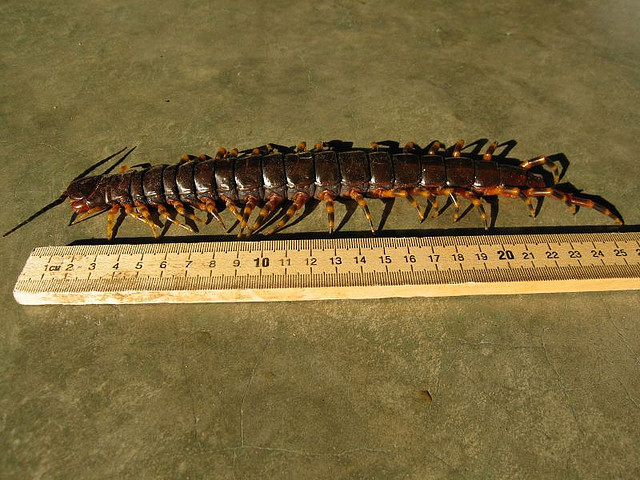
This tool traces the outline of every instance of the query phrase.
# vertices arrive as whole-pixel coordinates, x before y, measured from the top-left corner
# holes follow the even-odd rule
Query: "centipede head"
[[[125,159],[136,147],[132,148],[113,165],[105,171],[102,175],[95,177],[86,177],[89,173],[126,150],[126,147],[119,151],[97,162],[76,177],[65,191],[57,198],[8,231],[3,234],[4,238],[32,221],[49,210],[63,203],[67,198],[71,199],[75,214],[85,212],[89,209],[89,205],[81,199],[85,198],[94,190],[97,183],[102,176],[106,175]]]
[[[103,175],[86,177],[73,180],[67,188],[66,193],[71,202],[71,206],[74,211],[78,213],[86,212],[90,207],[86,201],[95,190],[102,176]]]

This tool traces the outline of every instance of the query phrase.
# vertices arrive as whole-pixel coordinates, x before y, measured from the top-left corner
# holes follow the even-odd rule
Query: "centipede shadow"
[[[368,232],[336,232],[331,235],[323,232],[283,233],[266,236],[261,234],[251,238],[252,241],[269,240],[295,240],[345,238],[362,238],[429,237],[452,236],[456,237],[481,235],[488,236],[523,234],[569,234],[628,232],[640,232],[640,224],[634,225],[616,226],[600,225],[529,227],[512,227],[496,228],[486,231],[476,228],[442,229],[409,229],[380,231],[375,236]],[[210,242],[237,241],[234,235],[190,235],[188,236],[168,236],[152,241],[144,237],[129,237],[117,238],[111,241],[104,239],[96,239],[77,240],[67,244],[71,246],[92,245],[107,245],[120,244],[129,245],[183,243],[197,243]]]

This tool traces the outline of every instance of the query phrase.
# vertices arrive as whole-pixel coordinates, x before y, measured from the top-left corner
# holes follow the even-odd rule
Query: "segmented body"
[[[218,209],[223,203],[239,220],[241,233],[248,225],[249,218],[255,206],[262,208],[249,233],[261,228],[278,207],[286,201],[291,204],[283,218],[269,234],[281,227],[311,198],[325,202],[329,220],[329,230],[333,231],[333,201],[339,198],[356,200],[375,230],[364,198],[406,197],[416,208],[422,219],[423,214],[414,197],[425,197],[438,215],[438,196],[448,196],[455,208],[454,221],[459,214],[458,197],[469,199],[477,209],[486,225],[486,215],[480,199],[487,196],[503,196],[525,200],[533,217],[532,197],[549,196],[563,201],[573,209],[576,205],[594,208],[621,223],[620,219],[607,208],[590,200],[559,191],[545,180],[544,176],[531,170],[533,166],[544,165],[552,168],[557,181],[557,167],[545,157],[537,157],[516,166],[495,161],[493,154],[497,144],[492,144],[483,156],[465,156],[461,151],[463,144],[459,142],[446,151],[438,141],[423,149],[411,143],[402,149],[392,143],[372,144],[372,148],[351,148],[350,144],[328,142],[308,151],[304,143],[295,148],[261,147],[241,154],[221,149],[214,158],[186,156],[176,165],[160,165],[108,175],[81,178],[69,184],[67,193],[76,212],[85,216],[110,209],[108,236],[113,236],[113,216],[122,209],[131,216],[148,224],[156,232],[156,224],[149,209],[155,207],[161,217],[185,228],[189,228],[166,208],[170,205],[180,214],[195,220],[200,219],[184,209],[185,205],[210,213],[219,219]]]

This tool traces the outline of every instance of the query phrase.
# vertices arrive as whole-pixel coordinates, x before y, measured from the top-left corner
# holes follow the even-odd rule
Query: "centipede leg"
[[[172,223],[177,226],[186,230],[192,233],[196,232],[189,226],[181,222],[173,217],[164,205],[160,204],[155,206],[156,207],[161,218]]]
[[[592,208],[597,211],[612,218],[618,225],[624,225],[624,221],[614,213],[608,208],[592,200],[578,197],[571,196],[571,200],[572,204],[588,208]]]
[[[545,189],[530,189],[523,192],[526,196],[533,197],[538,197],[542,196],[551,197],[570,205],[575,210],[575,205],[591,208],[613,219],[619,226],[624,224],[623,220],[614,213],[608,208],[592,200],[573,196],[565,193],[553,188],[547,188]]]
[[[548,188],[540,190],[530,189],[527,191],[525,191],[525,195],[532,196],[548,196],[554,198],[563,202],[570,209],[573,214],[577,214],[577,210],[575,206],[571,201],[571,196],[565,193],[553,188]],[[529,195],[528,192],[533,192],[542,193],[539,195]]]
[[[253,224],[250,229],[250,234],[258,230],[264,223],[273,211],[282,203],[283,199],[280,195],[271,195],[258,214],[258,217]]]
[[[422,197],[425,197],[432,207],[433,211],[431,218],[435,218],[439,216],[441,212],[439,206],[438,195],[448,195],[452,189],[443,189],[436,188],[434,189],[420,190],[414,189],[413,193]]]
[[[444,144],[436,140],[436,141],[431,142],[427,148],[428,154],[429,155],[433,155],[437,153],[440,148],[445,148]]]
[[[462,196],[470,201],[478,212],[483,222],[485,230],[488,230],[489,228],[487,221],[487,215],[483,205],[481,199],[471,192],[465,191],[460,192]]]
[[[437,188],[432,194],[437,196],[438,195],[448,196],[455,209],[453,217],[453,221],[456,223],[460,216],[460,205],[457,198],[454,188]],[[431,218],[436,218],[441,212],[437,208],[437,202],[436,204],[435,211]],[[460,140],[458,144],[461,142]]]
[[[536,215],[535,208],[534,208],[530,197],[524,194],[521,189],[517,187],[513,187],[509,188],[502,186],[487,189],[482,193],[486,196],[501,196],[514,199],[519,198],[523,200],[529,211],[529,215],[534,219]]]
[[[241,223],[243,218],[243,217],[234,201],[230,199],[226,198],[224,200],[226,206],[232,214],[236,217],[237,221]],[[233,225],[231,228],[233,229]]]
[[[449,194],[450,199],[451,199],[454,206],[453,222],[457,222],[460,216],[460,205],[457,199],[457,195],[455,193],[451,192]]]
[[[461,139],[456,142],[453,148],[452,155],[452,157],[460,157],[462,148],[464,147],[464,140]]]
[[[140,221],[151,228],[152,231],[155,238],[158,238],[159,234],[156,229],[156,225],[150,220],[146,218],[136,211],[132,205],[128,204],[120,204],[124,209],[125,213],[129,216],[135,219]]]
[[[434,211],[433,217],[435,217],[440,213],[438,212],[439,206],[437,196],[433,195],[433,193],[429,190],[424,190],[419,192],[419,195],[425,198],[431,206],[431,207]],[[429,211],[425,211],[425,213],[423,217],[424,218],[428,212]]]
[[[372,233],[376,232],[372,219],[368,206],[362,194],[356,190],[351,190],[349,193],[349,197],[356,201],[358,205],[363,211],[365,216],[369,222]]]
[[[214,200],[210,198],[204,198],[203,201],[204,207],[207,212],[212,215],[214,219],[218,221],[224,230],[226,230],[226,227],[218,211]]]
[[[485,153],[483,156],[482,161],[489,162],[491,161],[493,157],[493,153],[494,153],[499,144],[496,140],[494,142],[490,144]]]
[[[422,212],[418,203],[408,190],[386,190],[378,193],[378,196],[382,198],[405,198],[410,204],[416,208],[419,217],[422,222],[425,218],[424,213]]]
[[[133,205],[135,205],[137,212],[151,224],[155,227],[160,227],[153,219],[151,213],[146,205],[142,203],[137,202]]]
[[[334,197],[332,194],[326,193],[323,198],[323,200],[325,203],[328,221],[329,234],[333,234],[334,230],[335,222]]]
[[[121,206],[116,204],[109,209],[107,223],[107,239],[112,241],[114,229],[116,216],[120,211]]]
[[[436,218],[440,213],[439,208],[439,204],[437,196],[432,191],[428,190],[423,190],[418,193],[421,197],[425,197],[432,207],[433,211],[432,218]]]
[[[524,169],[527,170],[539,165],[546,165],[552,170],[554,179],[554,183],[558,183],[559,179],[559,169],[555,163],[544,156],[539,156],[529,160],[523,161],[519,166]]]
[[[238,239],[241,237],[244,230],[247,226],[250,216],[257,204],[257,199],[253,197],[249,197],[245,205],[238,235]]]
[[[87,211],[80,214],[74,219],[73,220],[69,225],[74,225],[81,222],[94,215],[96,215],[105,211],[108,210],[108,207],[93,207]]]
[[[531,198],[527,197],[520,189],[517,189],[519,198],[521,198],[525,203],[527,207],[531,218],[535,218],[536,214],[535,208],[534,208],[532,203]]]
[[[205,221],[191,213],[187,212],[183,203],[179,201],[175,200],[171,200],[167,202],[174,207],[178,213],[184,217],[201,223],[205,223]]]
[[[294,216],[296,212],[302,208],[310,198],[307,194],[300,192],[295,194],[293,199],[293,203],[287,210],[284,216],[273,229],[268,232],[267,231],[267,235],[271,235],[284,227],[289,220]]]

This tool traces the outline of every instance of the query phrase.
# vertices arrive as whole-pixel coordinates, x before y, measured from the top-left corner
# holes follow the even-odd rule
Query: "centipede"
[[[247,238],[258,232],[269,235],[282,230],[307,203],[313,200],[324,203],[329,233],[335,233],[335,201],[355,202],[365,216],[372,232],[377,232],[366,199],[405,199],[414,207],[421,222],[430,210],[433,218],[442,212],[442,196],[453,209],[453,221],[460,219],[461,198],[477,211],[485,229],[489,228],[483,200],[502,197],[524,201],[531,217],[537,216],[532,200],[547,197],[562,201],[574,214],[579,207],[591,208],[611,218],[619,225],[624,225],[621,216],[602,202],[558,189],[559,167],[547,156],[538,156],[515,164],[501,161],[496,154],[498,142],[491,143],[484,152],[467,153],[462,139],[447,148],[441,141],[433,141],[424,147],[410,141],[403,147],[396,141],[373,142],[366,148],[354,147],[352,142],[334,140],[314,144],[310,149],[304,141],[292,146],[268,144],[242,151],[220,147],[214,155],[185,155],[175,164],[123,166],[115,173],[111,173],[134,149],[130,150],[101,175],[88,175],[100,166],[124,152],[126,148],[98,162],[73,179],[61,196],[4,234],[9,235],[48,210],[68,200],[73,211],[70,226],[107,211],[107,238],[112,241],[117,217],[123,216],[145,223],[156,239],[168,223],[195,233],[194,226],[214,219],[226,230],[221,211],[227,209],[238,227],[237,238]]]

